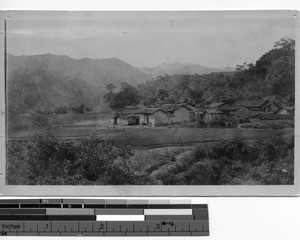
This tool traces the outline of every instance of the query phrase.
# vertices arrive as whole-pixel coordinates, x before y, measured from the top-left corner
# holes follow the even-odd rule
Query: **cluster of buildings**
[[[158,126],[169,125],[173,123],[184,122],[189,122],[199,120],[207,124],[213,123],[219,120],[235,120],[239,122],[247,121],[250,122],[278,123],[288,124],[292,124],[294,113],[294,107],[282,106],[278,103],[274,101],[264,100],[259,101],[244,101],[231,104],[226,101],[212,103],[205,106],[198,106],[188,103],[166,104],[161,104],[151,108],[140,106],[128,106],[121,110],[118,110],[114,116],[113,120],[113,124],[118,125],[137,125]]]

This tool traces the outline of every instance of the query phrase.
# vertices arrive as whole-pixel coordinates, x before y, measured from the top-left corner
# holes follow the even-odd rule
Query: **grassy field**
[[[146,128],[138,129],[134,128],[120,129],[105,129],[86,127],[75,127],[67,128],[62,127],[60,128],[51,129],[52,134],[60,138],[68,140],[75,140],[91,136],[92,134],[104,140],[113,140],[117,143],[126,145],[146,147],[173,146],[171,145],[186,145],[195,143],[224,141],[237,139],[242,140],[252,140],[256,139],[269,138],[273,136],[278,136],[293,133],[294,129],[213,129],[170,128],[162,129],[152,129]],[[41,133],[41,131],[33,130],[29,131],[22,131],[9,134],[8,139],[31,139],[34,134]]]
[[[8,115],[8,130],[11,132],[19,132],[19,131],[39,129],[44,127],[59,126],[73,126],[78,125],[87,126],[91,125],[96,126],[106,126],[111,124],[113,113],[96,113],[78,114],[68,113],[66,114],[52,114],[48,115],[42,114],[38,114]]]

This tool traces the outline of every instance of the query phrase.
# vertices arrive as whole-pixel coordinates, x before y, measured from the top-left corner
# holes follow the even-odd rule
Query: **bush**
[[[136,178],[132,172],[122,168],[118,161],[126,161],[132,155],[130,149],[117,145],[110,141],[104,141],[98,138],[94,137],[84,140],[78,144],[62,141],[52,135],[48,134],[46,135],[36,135],[34,140],[27,144],[11,142],[8,149],[8,181],[10,184],[53,185],[64,184],[62,185],[89,184],[136,184]],[[18,168],[21,164],[22,168]]]
[[[293,156],[293,141],[279,137],[254,142],[253,144],[237,141],[232,141],[215,144],[208,144],[197,146],[192,150],[183,155],[177,156],[173,156],[173,161],[168,161],[156,168],[148,168],[153,170],[151,174],[152,180],[160,184],[173,185],[220,185],[253,184],[266,184],[270,185],[283,184],[293,184],[293,171],[294,167]]]
[[[75,146],[71,143],[67,143],[60,140],[49,134],[44,136],[40,135],[36,135],[34,139],[28,147],[27,159],[29,166],[30,171],[28,176],[29,184],[36,185],[40,185],[47,184],[51,185],[64,184],[73,184],[76,171],[76,155]]]
[[[24,185],[28,184],[28,176],[30,172],[30,170],[28,162],[25,156],[26,156],[26,146],[27,144],[21,141],[8,141],[7,144],[7,170],[6,174],[7,178],[6,177],[7,184],[12,185]]]
[[[66,107],[57,107],[54,109],[54,113],[57,114],[64,114],[68,113],[68,108]]]
[[[225,128],[223,127],[230,128],[236,128],[238,124],[238,121],[236,119],[232,118],[220,118],[222,119],[217,119],[215,120],[210,123],[209,124],[210,127],[221,127]],[[207,125],[206,123],[205,125]]]
[[[126,185],[135,184],[139,185],[150,184],[179,185],[207,185],[264,184],[268,185],[293,184],[294,180],[294,145],[293,136],[277,137],[262,140],[251,143],[243,142],[239,140],[220,143],[199,145],[192,149],[174,148],[147,150],[139,150],[134,155],[128,147],[116,145],[113,141],[105,141],[93,136],[78,143],[61,141],[48,133],[47,135],[37,135],[32,142],[24,142],[9,141],[7,146],[8,156],[7,180],[8,184],[63,185],[87,184],[92,185]]]
[[[202,160],[198,162],[193,165],[186,171],[184,173],[185,180],[186,184],[191,185],[215,185],[216,183],[216,172],[214,168],[214,164],[216,163],[210,159],[200,159]]]
[[[125,147],[119,146],[110,141],[104,141],[100,139],[95,137],[90,138],[82,141],[80,145],[78,146],[76,151],[77,153],[78,163],[82,172],[83,178],[92,181],[101,180],[103,184],[130,184],[132,180],[129,173],[127,173],[121,169],[115,161],[119,158],[125,161],[132,155],[129,149]]]

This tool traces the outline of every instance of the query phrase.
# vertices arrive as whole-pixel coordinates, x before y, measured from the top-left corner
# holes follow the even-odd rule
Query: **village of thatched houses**
[[[141,106],[127,106],[123,109],[117,111],[113,119],[113,124],[123,126],[141,125],[146,126],[153,126],[151,127],[170,125],[175,123],[186,122],[201,121],[206,124],[210,124],[222,120],[224,121],[229,120],[233,120],[237,122],[246,122],[264,124],[286,124],[293,125],[294,107],[288,106],[283,106],[277,102],[266,100],[261,100],[259,101],[243,101],[232,104],[226,101],[216,102],[203,106],[198,106],[188,103],[169,104],[165,103],[157,105],[152,108]]]
[[[193,114],[195,115],[198,109],[190,104],[163,104],[154,108],[148,108],[136,106],[128,106],[121,110],[117,111],[114,117],[113,123],[116,125],[139,125],[156,126],[167,125],[171,123],[187,121],[191,121]]]

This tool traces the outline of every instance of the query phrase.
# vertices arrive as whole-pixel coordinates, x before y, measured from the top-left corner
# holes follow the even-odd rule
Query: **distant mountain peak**
[[[45,54],[26,56],[15,56],[9,53],[7,60],[8,66],[7,71],[10,100],[10,110],[15,112],[28,111],[36,109],[54,109],[55,107],[77,105],[83,103],[89,106],[95,106],[103,104],[103,96],[105,93],[105,88],[107,84],[111,83],[118,87],[122,82],[126,82],[131,85],[135,86],[148,81],[150,77],[137,68],[117,58],[93,59],[89,58],[75,59],[62,55],[57,55],[49,53]]]
[[[9,55],[8,61],[9,71],[12,72],[16,70],[22,71],[22,69],[32,71],[42,69],[54,75],[62,77],[75,77],[80,78],[91,84],[105,88],[106,84],[111,83],[118,85],[122,82],[126,82],[132,85],[136,85],[147,81],[149,78],[144,72],[120,59],[113,57],[112,58],[96,59],[88,58],[76,59],[63,55],[58,55],[47,53],[48,54],[32,55],[28,56],[24,55],[20,56]]]
[[[225,71],[230,72],[235,71],[235,68],[233,68],[228,66],[224,68]]]
[[[156,77],[160,75],[164,75],[166,74],[170,75],[179,74],[187,74],[185,73],[192,74],[199,74],[199,75],[212,73],[213,72],[231,71],[235,70],[229,67],[224,69],[212,68],[192,63],[171,62],[169,63],[162,63],[158,65],[155,67],[150,68],[146,67],[140,69],[151,77]]]

